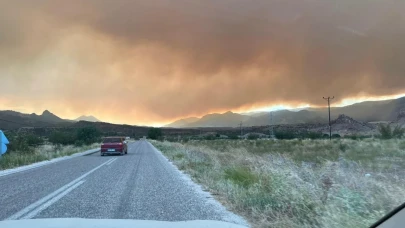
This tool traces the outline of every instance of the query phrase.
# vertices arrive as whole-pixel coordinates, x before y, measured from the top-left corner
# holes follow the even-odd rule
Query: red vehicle
[[[126,142],[124,137],[107,137],[105,138],[104,138],[102,143],[100,153],[101,151],[101,156],[107,155],[110,154],[117,154],[122,155],[127,154],[128,151],[127,142]]]

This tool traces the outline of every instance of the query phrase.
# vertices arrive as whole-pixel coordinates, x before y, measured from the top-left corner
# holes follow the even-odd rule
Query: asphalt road
[[[243,220],[228,211],[183,175],[147,141],[137,141],[128,145],[128,154],[124,156],[107,156],[101,157],[99,153],[74,158],[18,173],[0,177],[0,220],[9,220],[37,218],[87,218],[152,220],[165,221],[213,220],[232,222],[245,225]]]

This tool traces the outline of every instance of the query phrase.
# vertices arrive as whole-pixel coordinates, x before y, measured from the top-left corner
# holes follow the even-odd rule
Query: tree
[[[78,129],[77,132],[77,141],[81,141],[85,144],[89,145],[98,141],[100,141],[101,132],[96,128],[92,126],[88,127],[86,127]]]
[[[48,141],[55,145],[71,145],[75,144],[76,139],[76,135],[72,133],[68,132],[55,131],[50,134]]]
[[[162,132],[160,128],[150,128],[148,132],[148,138],[155,140],[156,140],[162,137]]]

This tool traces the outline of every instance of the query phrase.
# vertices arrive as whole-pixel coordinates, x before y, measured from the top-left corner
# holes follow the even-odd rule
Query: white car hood
[[[0,227],[5,228],[28,228],[26,227],[35,228],[127,228],[125,227],[132,228],[136,227],[147,228],[209,228],[213,227],[224,228],[247,228],[244,226],[238,225],[236,224],[218,221],[204,220],[185,221],[173,222],[160,221],[142,220],[134,220],[112,219],[92,219],[70,218],[60,218],[56,219],[40,219],[18,220],[12,220],[0,221]]]

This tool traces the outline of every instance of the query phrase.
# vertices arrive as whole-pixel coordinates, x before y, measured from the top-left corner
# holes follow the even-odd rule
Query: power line
[[[334,99],[336,97],[332,96],[334,97],[324,97],[322,98],[328,101],[329,120],[329,132],[330,140],[332,140],[332,136],[331,123],[331,114],[330,105],[330,101]]]

